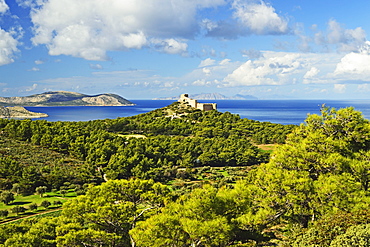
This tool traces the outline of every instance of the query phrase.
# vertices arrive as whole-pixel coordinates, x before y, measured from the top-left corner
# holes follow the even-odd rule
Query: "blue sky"
[[[368,99],[370,91],[370,43],[367,36],[370,31],[370,23],[367,17],[370,10],[370,1],[326,0],[273,0],[269,1],[245,0],[49,0],[0,0],[0,96],[22,96],[51,91],[72,91],[89,94],[116,93],[128,99],[146,99],[175,96],[185,93],[220,93],[227,96],[238,94],[252,95],[262,99],[288,98],[301,99]]]

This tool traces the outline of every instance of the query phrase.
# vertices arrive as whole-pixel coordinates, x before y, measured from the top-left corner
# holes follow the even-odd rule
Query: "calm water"
[[[363,113],[366,119],[370,119],[370,100],[343,101],[313,100],[223,100],[207,101],[199,100],[199,102],[217,102],[219,112],[228,112],[241,115],[239,117],[262,121],[285,124],[298,124],[303,123],[306,118],[308,113],[315,114],[319,114],[320,105],[325,104],[331,107],[340,108],[352,106]],[[85,106],[57,107],[25,107],[30,111],[46,113],[50,116],[44,119],[51,121],[85,121],[99,119],[114,119],[118,117],[124,117],[136,115],[169,105],[175,101],[169,100],[133,100],[132,102],[136,104],[135,106],[107,106],[103,107]]]

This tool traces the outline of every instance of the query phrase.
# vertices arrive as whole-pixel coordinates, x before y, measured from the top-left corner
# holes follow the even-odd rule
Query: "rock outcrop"
[[[101,94],[92,96],[73,92],[59,91],[54,92],[47,92],[40,94],[22,97],[0,97],[0,106],[123,106],[134,105],[133,103],[116,94]]]
[[[34,112],[29,111],[23,107],[18,106],[12,107],[8,107],[0,106],[0,118],[22,118],[20,119],[27,118],[35,118],[48,117],[48,115],[44,113],[40,113]]]

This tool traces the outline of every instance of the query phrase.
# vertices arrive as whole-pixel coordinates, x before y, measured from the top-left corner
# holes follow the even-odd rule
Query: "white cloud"
[[[266,85],[270,85],[303,84],[331,84],[342,77],[334,73],[337,65],[340,62],[343,55],[337,54],[304,53],[280,52],[264,51],[261,57],[255,60],[249,60],[228,74],[223,80],[223,86],[226,87],[249,86]]]
[[[320,70],[315,67],[312,67],[309,71],[308,70],[304,76],[304,78],[309,79],[314,77],[317,76],[320,71]]]
[[[92,69],[97,70],[102,70],[103,68],[104,67],[100,64],[91,64],[88,66]]]
[[[154,44],[156,50],[169,54],[186,54],[188,45],[186,43],[178,41],[174,39],[168,39],[162,40],[156,39],[152,39],[152,43]]]
[[[282,17],[277,14],[275,10],[272,6],[268,5],[263,1],[247,1],[235,0],[233,4],[233,8],[235,9],[234,17],[238,20],[245,26],[253,33],[262,35],[263,34],[283,34],[287,33],[289,29],[287,21]]]
[[[344,84],[334,84],[334,92],[339,93],[345,93],[346,89],[346,85]]]
[[[0,0],[0,14],[2,14],[6,12],[9,8],[7,4],[6,5],[5,0]]]
[[[206,86],[210,87],[213,86],[217,86],[221,83],[217,80],[213,80],[213,81],[202,79],[198,80],[197,80],[192,83],[192,85],[197,86]]]
[[[38,86],[38,84],[34,84],[30,87],[25,89],[27,90],[25,91],[31,91],[35,90]]]
[[[267,4],[262,0],[232,0],[231,3],[231,9],[233,12],[232,19],[226,19],[217,21],[213,21],[208,19],[204,19],[201,24],[202,27],[208,36],[229,39],[235,39],[241,36],[246,36],[254,34],[259,35],[280,35],[289,33],[288,21],[284,17],[280,16],[272,6]]]
[[[18,50],[17,48],[18,42],[12,35],[16,35],[15,34],[14,32],[7,32],[4,30],[0,28],[0,66],[14,62],[13,57],[15,52],[19,51]]]
[[[239,62],[233,62],[229,59],[224,59],[219,61],[212,59],[208,58],[201,61],[197,68],[192,71],[184,76],[177,79],[177,81],[184,83],[188,82],[192,82],[192,85],[197,86],[207,85],[206,86],[214,85],[221,86],[221,80],[230,73],[240,66],[242,64]]]
[[[197,22],[197,10],[204,8],[216,7],[225,4],[224,0],[210,1],[199,0],[189,1],[181,0],[177,1],[163,0],[160,3],[156,0],[112,0],[108,2],[99,0],[50,0],[48,1],[39,1],[38,6],[35,2],[31,2],[27,5],[32,7],[31,18],[34,25],[35,34],[32,40],[35,45],[46,45],[51,55],[65,54],[90,60],[107,60],[106,52],[112,50],[139,49],[153,42],[154,46],[160,45],[160,51],[172,54],[183,53],[187,48],[187,44],[178,40],[193,38],[198,32],[200,27]]]
[[[203,72],[206,76],[210,76],[211,74],[211,69],[207,68],[203,68],[202,70]]]
[[[352,52],[345,55],[340,61],[337,65],[333,75],[340,77],[343,80],[349,80],[354,81],[352,80],[370,81],[370,52],[369,54],[370,48],[370,43],[368,40],[365,45],[361,48],[359,53]]]
[[[285,53],[271,52],[269,53],[265,53],[263,58],[253,61],[249,60],[245,63],[235,70],[224,79],[225,83],[225,86],[244,86],[267,85],[280,85],[290,83],[292,83],[295,74],[302,73],[303,67],[307,65],[303,63],[304,59],[302,59],[301,55],[297,53]]]
[[[161,86],[161,87],[170,88],[174,88],[175,87],[175,83],[172,81],[167,81],[169,82],[164,82]]]
[[[335,72],[337,74],[341,74],[362,75],[370,75],[370,55],[365,54],[361,54],[352,52],[346,55],[342,58],[340,62],[337,66]]]
[[[206,30],[211,31],[219,26],[218,25],[216,22],[215,22],[209,19],[203,19],[201,22],[201,26]]]
[[[343,52],[348,52],[357,51],[365,43],[366,39],[366,32],[360,27],[353,29],[345,29],[342,24],[339,23],[335,20],[330,20],[328,23],[328,29],[326,34],[320,31],[316,33],[314,39],[317,44],[326,46],[327,45],[336,45],[338,51]]]
[[[216,60],[209,58],[206,59],[201,61],[201,62],[198,67],[199,68],[210,66],[214,65],[216,62]]]
[[[231,60],[229,59],[225,59],[221,61],[220,60],[219,65],[228,65],[226,64],[230,63]]]
[[[38,65],[43,64],[45,62],[41,60],[35,60],[35,64]]]
[[[34,71],[35,72],[40,71],[40,69],[36,67],[34,67],[28,70],[29,71]]]

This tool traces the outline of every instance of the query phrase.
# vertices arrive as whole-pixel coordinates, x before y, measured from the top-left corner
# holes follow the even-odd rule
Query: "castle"
[[[215,103],[198,103],[197,100],[189,98],[188,95],[189,94],[182,94],[179,99],[178,102],[185,103],[187,103],[194,108],[195,108],[199,109],[203,111],[216,110],[217,108],[217,104]]]

